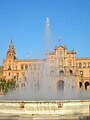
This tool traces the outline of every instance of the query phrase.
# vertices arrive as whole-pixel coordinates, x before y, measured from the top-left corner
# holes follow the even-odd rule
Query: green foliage
[[[15,80],[10,80],[6,81],[5,79],[1,79],[0,82],[0,91],[1,89],[4,93],[8,92],[8,91],[13,89],[14,87],[15,89],[15,84],[16,84]]]

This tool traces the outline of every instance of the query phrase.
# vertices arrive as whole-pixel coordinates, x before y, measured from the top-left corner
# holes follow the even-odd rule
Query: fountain
[[[0,112],[3,113],[11,114],[18,115],[16,114],[23,115],[32,115],[30,116],[36,115],[40,115],[39,117],[39,119],[41,115],[47,116],[48,115],[53,117],[51,117],[52,119],[56,116],[55,115],[60,119],[67,118],[78,118],[81,116],[89,116],[90,114],[90,91],[77,90],[76,88],[77,84],[76,80],[71,78],[69,74],[68,77],[68,79],[65,75],[62,70],[62,68],[60,68],[61,70],[60,77],[63,77],[63,81],[58,81],[57,91],[56,88],[54,91],[52,84],[52,83],[55,79],[57,75],[56,70],[56,64],[53,70],[51,73],[51,69],[49,66],[48,61],[49,60],[45,59],[40,63],[42,64],[41,66],[42,68],[37,70],[38,73],[41,73],[38,75],[34,74],[31,70],[31,66],[29,66],[27,70],[28,76],[27,80],[22,74],[22,77],[17,79],[17,87],[11,91],[2,96],[0,96]],[[50,40],[50,30],[49,19],[47,16],[46,23],[46,29],[47,45],[48,43],[46,52],[48,53],[50,49],[50,44],[48,40]],[[52,78],[51,76],[52,74]]]

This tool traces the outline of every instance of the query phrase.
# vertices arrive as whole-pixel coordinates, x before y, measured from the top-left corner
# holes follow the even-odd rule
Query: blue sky
[[[77,57],[90,57],[90,0],[0,0],[0,63],[4,57],[5,58],[9,43],[10,43],[11,38],[11,36],[16,50],[16,54],[18,59],[26,59],[27,53],[28,50],[28,56],[30,59],[39,55],[43,53],[44,49],[45,38],[45,34],[46,18],[48,15],[50,19],[50,26],[51,36],[52,46],[51,50],[53,50],[55,46],[59,44],[58,41],[59,36],[61,36],[61,44],[67,46],[69,51],[70,50],[75,49],[77,52]]]

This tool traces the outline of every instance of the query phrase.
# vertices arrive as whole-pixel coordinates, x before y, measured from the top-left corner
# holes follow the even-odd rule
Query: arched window
[[[8,75],[10,76],[11,75],[9,71]]]
[[[64,75],[64,71],[62,70],[60,70],[59,73],[59,75]]]
[[[79,82],[79,88],[83,87],[82,86],[82,82]]]
[[[25,68],[26,69],[28,69],[28,65],[26,63]]]
[[[9,65],[8,70],[11,70],[11,66],[10,67]]]
[[[78,63],[76,63],[76,67],[78,67]]]
[[[21,70],[23,70],[24,69],[24,65],[22,63],[21,65]]]
[[[73,71],[71,69],[70,71],[70,75],[73,75]]]
[[[90,62],[88,62],[88,66],[90,69]]]
[[[57,83],[57,91],[59,92],[64,90],[64,81],[63,80],[59,80]]]
[[[17,73],[17,79],[19,77],[19,73]]]
[[[29,69],[32,70],[32,64],[29,64]]]
[[[79,68],[81,68],[82,67],[82,63],[80,61],[79,63]]]
[[[89,86],[89,82],[85,82],[85,87],[86,91],[88,86]]]
[[[83,62],[83,68],[86,68],[86,64],[87,63]]]

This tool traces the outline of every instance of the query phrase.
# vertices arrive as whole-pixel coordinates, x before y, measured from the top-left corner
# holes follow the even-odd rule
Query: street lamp
[[[84,86],[83,75],[83,71],[80,71],[81,78],[82,84],[82,90],[84,90]]]
[[[81,77],[83,76],[83,71],[80,71]]]

